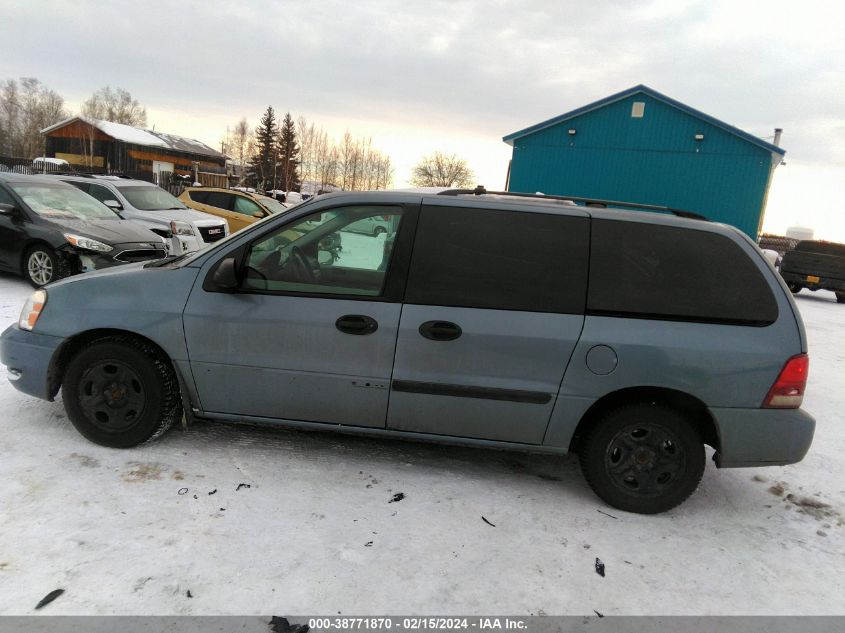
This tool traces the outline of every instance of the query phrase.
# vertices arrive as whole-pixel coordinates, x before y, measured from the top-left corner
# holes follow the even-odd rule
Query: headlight
[[[194,235],[193,229],[190,224],[184,222],[172,221],[171,220],[170,225],[171,230],[174,235]]]
[[[89,238],[72,234],[63,234],[66,240],[74,246],[82,249],[103,252],[109,252],[113,250],[113,247],[96,240]]]
[[[21,329],[31,331],[35,325],[47,301],[47,294],[45,290],[41,289],[32,293],[24,305],[19,320],[19,326]]]

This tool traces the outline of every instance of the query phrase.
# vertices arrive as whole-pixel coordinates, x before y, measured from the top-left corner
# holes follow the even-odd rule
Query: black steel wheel
[[[89,440],[102,445],[118,448],[130,447],[161,436],[181,415],[178,382],[170,362],[151,346],[133,339],[109,338],[99,340],[83,348],[70,362],[65,375],[62,392],[66,410],[70,419],[79,432]]]
[[[701,479],[705,465],[704,443],[695,427],[675,410],[657,405],[643,403],[631,405],[612,411],[590,429],[583,441],[579,450],[581,464],[584,475],[594,492],[610,505],[625,511],[648,514],[663,512],[677,506],[693,493]]]
[[[802,288],[801,284],[796,283],[792,282],[788,282],[787,285],[791,293],[796,294],[800,292]]]

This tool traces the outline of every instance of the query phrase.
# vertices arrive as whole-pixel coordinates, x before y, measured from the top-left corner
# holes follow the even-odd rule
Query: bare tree
[[[473,173],[464,159],[459,158],[455,155],[446,155],[438,151],[432,155],[424,157],[412,170],[411,184],[420,187],[467,187],[471,185],[474,177]]]
[[[97,91],[83,104],[82,113],[83,117],[98,119],[138,127],[143,127],[147,125],[147,118],[146,109],[123,88],[112,89],[109,85]]]
[[[242,180],[246,173],[246,166],[251,160],[255,152],[253,131],[244,117],[231,128],[227,127],[222,149],[223,153],[230,157],[235,164],[235,169],[234,173]]]
[[[44,140],[41,134],[41,130],[67,117],[62,96],[43,85],[37,78],[25,77],[19,80],[9,79],[0,84],[0,151],[10,155],[27,158],[32,158],[42,153],[44,146]]]

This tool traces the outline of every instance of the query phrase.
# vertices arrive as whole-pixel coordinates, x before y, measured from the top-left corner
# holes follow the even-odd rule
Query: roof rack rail
[[[620,207],[632,209],[652,210],[670,213],[678,217],[706,221],[710,221],[706,217],[694,212],[658,205],[607,200],[572,196],[550,195],[539,193],[534,194],[517,192],[499,191],[489,191],[480,185],[473,189],[450,189],[438,192],[437,195],[457,196],[462,195],[493,195],[569,201],[595,207]]]

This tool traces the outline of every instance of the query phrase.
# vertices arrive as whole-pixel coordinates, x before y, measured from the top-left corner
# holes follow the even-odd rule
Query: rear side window
[[[755,325],[768,325],[776,320],[778,313],[776,301],[764,276],[742,248],[727,237],[709,232],[642,223],[606,220],[593,220],[587,312],[646,318]]]
[[[405,301],[415,304],[581,314],[585,308],[589,231],[588,219],[549,214],[432,206],[423,208],[417,230]]]
[[[205,191],[190,191],[189,196],[192,200],[201,203],[206,203],[208,198],[209,192]]]
[[[223,192],[207,192],[207,197],[204,204],[225,210],[231,210],[233,196]]]

